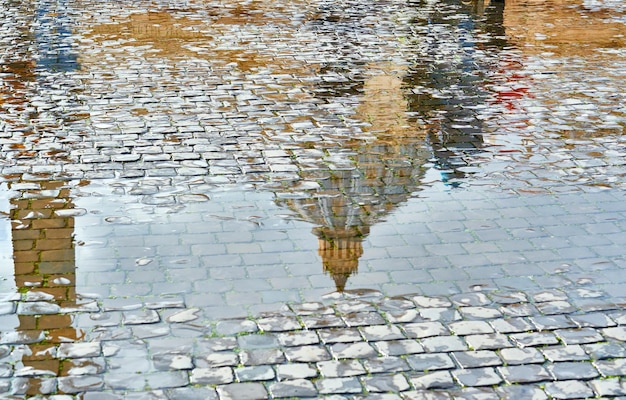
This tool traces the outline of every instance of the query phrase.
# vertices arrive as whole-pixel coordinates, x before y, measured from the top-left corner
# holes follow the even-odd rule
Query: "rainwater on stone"
[[[0,33],[0,262],[0,346],[17,340],[31,345],[93,339],[101,325],[150,321],[150,304],[191,308],[199,333],[216,320],[278,310],[288,302],[322,302],[365,289],[390,296],[411,293],[433,295],[482,290],[534,290],[591,285],[608,298],[621,296],[607,274],[624,268],[625,223],[626,7],[619,1],[551,1],[464,2],[453,0],[393,1],[134,1],[2,1]],[[126,322],[117,320],[121,311],[130,313]]]

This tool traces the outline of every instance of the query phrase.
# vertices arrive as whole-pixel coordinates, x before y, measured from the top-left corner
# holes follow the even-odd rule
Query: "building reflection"
[[[78,341],[84,338],[84,331],[72,327],[73,319],[71,312],[77,309],[75,258],[73,233],[75,212],[67,182],[55,181],[20,181],[9,182],[13,196],[10,200],[11,208],[10,212],[16,288],[23,298],[17,309],[19,324],[15,330],[17,334],[15,344],[22,354],[20,362],[22,366],[16,370],[15,390],[28,395],[45,394],[55,390],[54,378],[68,373],[68,369],[57,356],[57,350],[61,343]]]
[[[318,241],[318,253],[322,260],[323,270],[331,276],[335,283],[336,290],[341,292],[345,289],[348,278],[357,272],[359,259],[363,253],[362,241],[369,235],[371,226],[382,220],[419,190],[426,160],[430,154],[419,142],[419,134],[412,138],[402,137],[395,140],[378,140],[372,143],[350,148],[355,152],[350,164],[346,163],[341,170],[327,170],[322,173],[325,177],[313,179],[320,188],[309,192],[306,196],[295,198],[278,193],[278,204],[290,208],[302,219],[316,225],[312,231]]]
[[[55,180],[48,175],[33,172],[31,160],[42,156],[51,164],[57,161],[58,146],[41,146],[46,135],[54,135],[64,119],[65,110],[33,106],[33,98],[50,87],[49,75],[79,69],[71,37],[73,21],[68,1],[14,2],[16,27],[10,32],[13,40],[3,41],[6,56],[0,64],[0,105],[13,140],[7,147],[5,166],[21,166],[14,169],[15,173],[2,176],[9,190],[11,237],[15,286],[21,299],[17,304],[14,326],[2,338],[3,344],[11,345],[15,371],[11,383],[13,395],[45,395],[56,391],[56,377],[67,373],[68,369],[56,355],[61,343],[77,341],[84,337],[84,331],[72,327],[73,317],[71,313],[77,306],[73,233],[75,212],[67,182]]]
[[[348,141],[339,149],[327,148],[327,153],[318,160],[317,168],[301,174],[304,181],[312,181],[319,187],[300,197],[286,196],[278,192],[278,203],[296,212],[300,218],[316,225],[312,231],[318,241],[318,253],[321,258],[324,272],[332,277],[337,291],[344,291],[349,277],[358,272],[359,259],[363,253],[363,240],[370,234],[370,228],[410,198],[419,188],[430,153],[425,144],[425,133],[421,126],[409,122],[408,111],[402,80],[405,70],[404,65],[385,62],[366,65],[366,79],[360,85],[361,94],[354,118],[361,121],[362,129],[373,139]],[[346,92],[326,85],[316,93],[337,93],[342,95]]]
[[[291,194],[278,193],[278,203],[296,212],[300,218],[316,225],[312,232],[318,238],[318,253],[322,260],[324,272],[332,276],[337,291],[344,291],[349,277],[358,271],[359,259],[363,253],[363,240],[370,234],[370,229],[421,189],[425,170],[433,165],[442,172],[442,181],[454,187],[465,175],[457,169],[467,165],[464,159],[466,153],[479,150],[482,145],[482,126],[477,117],[476,107],[487,102],[489,94],[482,86],[489,73],[489,64],[480,58],[487,51],[497,52],[503,45],[502,2],[473,2],[452,4],[467,17],[450,22],[446,13],[439,13],[435,8],[428,16],[433,31],[425,35],[435,40],[440,33],[450,36],[441,42],[418,35],[411,40],[423,40],[431,46],[458,45],[457,53],[441,64],[433,65],[429,55],[400,61],[363,64],[345,54],[335,65],[324,65],[319,75],[344,76],[349,72],[351,78],[333,84],[331,79],[323,80],[313,91],[316,97],[329,100],[354,97],[359,99],[354,116],[362,130],[374,139],[346,141],[340,150],[326,149],[327,154],[321,157],[312,179],[319,187],[305,195],[296,187]],[[320,30],[358,30],[354,15],[349,18],[333,18],[337,10],[323,10],[316,22]],[[480,42],[470,35],[487,31],[492,41]],[[343,43],[342,48],[359,48],[359,43]],[[438,52],[437,48],[425,48],[426,53]],[[460,29],[465,33],[455,38]]]
[[[504,12],[504,25],[508,39],[526,54],[540,54],[548,52],[557,56],[584,56],[598,55],[597,49],[608,49],[623,48],[626,44],[626,26],[620,16],[615,14],[614,8],[604,8],[602,2],[583,0],[507,0]]]
[[[435,168],[440,171],[442,181],[451,186],[458,186],[466,174],[463,169],[469,165],[468,160],[481,152],[484,145],[484,130],[482,121],[478,116],[492,95],[485,87],[485,83],[490,81],[497,64],[495,60],[506,43],[502,22],[504,5],[503,1],[473,0],[468,1],[452,0],[442,4],[425,1],[417,2],[424,12],[413,24],[423,28],[416,37],[419,50],[411,60],[411,64],[404,78],[405,87],[412,88],[406,94],[409,108],[416,119],[424,118],[428,121],[427,140],[432,149]],[[457,17],[450,19],[445,7],[457,9]],[[434,54],[441,55],[433,62]]]
[[[36,22],[34,30],[38,56],[37,63],[38,69],[53,72],[65,72],[75,70],[78,66],[77,53],[72,45],[72,41],[73,27],[74,23],[71,15],[72,11],[71,2],[68,0],[59,0],[51,1],[37,1],[35,10]]]

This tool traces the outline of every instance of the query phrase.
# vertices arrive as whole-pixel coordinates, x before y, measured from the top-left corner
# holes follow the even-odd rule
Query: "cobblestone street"
[[[626,137],[626,7],[621,0],[484,0],[285,1],[196,0],[152,1],[0,0],[0,398],[103,399],[230,399],[318,398],[337,399],[543,399],[626,398]]]

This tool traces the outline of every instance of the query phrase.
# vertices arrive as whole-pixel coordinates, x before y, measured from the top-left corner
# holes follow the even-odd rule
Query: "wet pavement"
[[[621,1],[512,1],[492,3],[449,1],[271,1],[0,1],[0,397],[234,399],[323,397],[387,399],[470,398],[615,398],[626,395],[625,315],[626,175],[626,8]]]

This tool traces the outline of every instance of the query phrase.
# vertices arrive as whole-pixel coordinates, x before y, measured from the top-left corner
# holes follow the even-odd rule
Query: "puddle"
[[[46,392],[47,377],[75,368],[100,369],[102,365],[66,365],[37,354],[64,351],[61,344],[105,337],[129,337],[162,317],[185,325],[186,335],[209,335],[215,319],[276,310],[286,302],[323,302],[337,298],[337,292],[379,291],[391,295],[415,292],[431,295],[502,289],[536,291],[558,287],[588,289],[600,298],[618,297],[621,289],[608,275],[624,267],[623,204],[625,98],[624,6],[612,1],[544,2],[508,1],[504,3],[446,1],[274,3],[138,2],[69,4],[61,11],[44,2],[34,34],[22,24],[2,24],[0,47],[0,305],[1,345],[19,345],[29,356],[15,353],[30,393]],[[1,20],[26,21],[36,10],[22,3],[0,13]],[[192,311],[162,311],[184,307]]]

